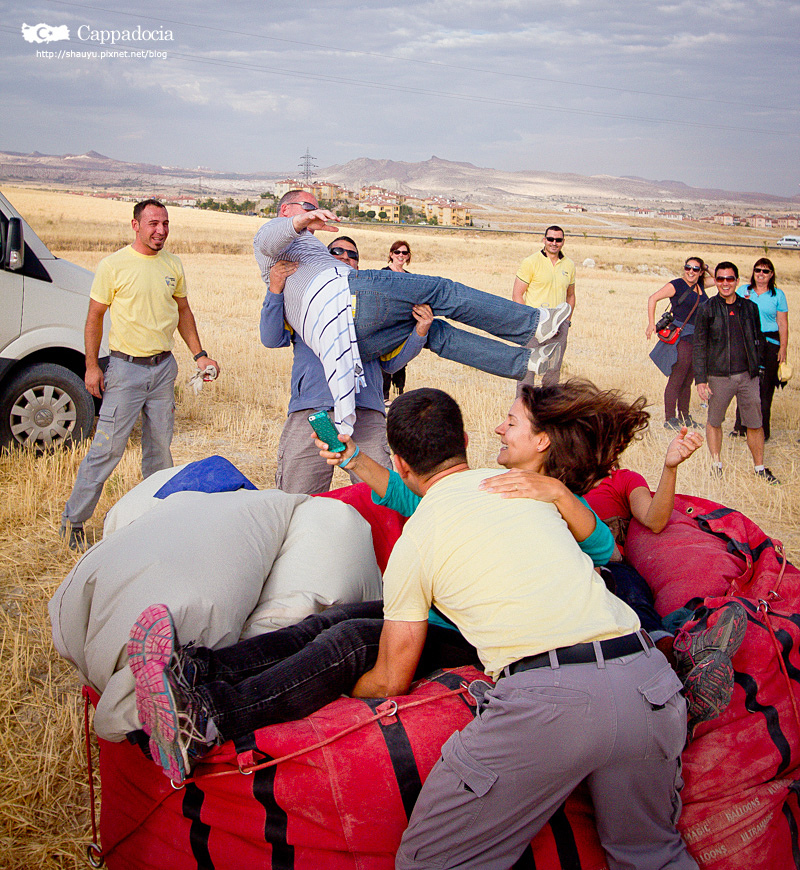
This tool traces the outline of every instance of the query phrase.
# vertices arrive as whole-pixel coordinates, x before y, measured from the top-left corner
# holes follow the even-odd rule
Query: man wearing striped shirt
[[[356,271],[334,258],[313,232],[337,231],[335,214],[319,207],[316,197],[299,189],[288,193],[280,200],[278,217],[261,227],[254,240],[255,255],[265,282],[278,259],[298,262],[297,270],[287,277],[284,293],[285,319],[322,362],[334,404],[334,423],[344,432],[351,435],[355,419],[355,399],[363,373],[363,361],[375,359],[401,345],[416,325],[412,312],[414,304],[429,304],[436,317],[428,333],[428,348],[439,355],[499,376],[520,380],[529,370],[542,375],[557,359],[558,344],[543,344],[552,340],[571,311],[566,304],[555,309],[530,308],[440,277],[373,270]],[[447,317],[484,330],[516,346],[461,330],[440,318]]]

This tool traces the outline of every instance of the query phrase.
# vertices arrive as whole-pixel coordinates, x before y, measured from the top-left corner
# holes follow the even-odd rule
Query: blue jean
[[[201,647],[187,648],[186,653],[196,666],[193,691],[203,704],[224,740],[240,738],[261,727],[305,717],[351,690],[359,678],[375,664],[383,622],[383,602],[373,601],[333,607],[291,626],[261,635],[218,650]],[[431,625],[418,671],[424,673],[439,667],[453,667],[478,662],[475,650],[456,631]]]
[[[532,340],[539,321],[539,310],[473,288],[445,278],[380,270],[352,271],[348,277],[351,292],[356,298],[355,329],[362,361],[370,361],[401,346],[416,325],[412,312],[413,304],[429,304],[436,316],[428,333],[427,348],[440,356],[503,377],[521,379],[526,374],[530,352],[526,347]],[[515,346],[459,329],[441,319],[445,317],[482,330]]]

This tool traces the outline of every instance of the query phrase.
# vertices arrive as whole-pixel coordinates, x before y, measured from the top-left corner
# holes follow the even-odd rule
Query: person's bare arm
[[[648,297],[648,307],[647,311],[648,317],[648,325],[646,328],[646,336],[649,340],[655,330],[655,309],[657,302],[663,299],[673,297],[675,293],[675,288],[671,282],[666,284]]]
[[[193,356],[197,354],[203,349],[200,341],[195,319],[186,297],[174,297],[178,308],[178,331],[189,349]],[[196,360],[198,368],[202,370],[209,366],[214,366],[219,374],[220,366],[217,362],[204,355]]]
[[[85,376],[85,384],[88,391],[97,398],[101,398],[105,388],[103,373],[99,365],[99,351],[102,340],[104,315],[109,306],[90,298],[84,333],[86,371]]]
[[[572,310],[571,313],[570,318],[574,316],[576,303],[575,282],[569,285],[566,291],[566,296],[565,301],[570,305]]]
[[[512,290],[512,300],[519,303],[524,304],[524,297],[529,285],[518,277],[516,276]]]
[[[778,363],[786,362],[788,345],[788,312],[782,312],[778,311],[776,316],[778,327],[780,345],[778,353]]]
[[[317,438],[313,439],[320,450],[320,456],[325,459],[329,465],[341,466],[343,462],[347,462],[346,470],[351,471],[364,482],[381,498],[385,497],[389,482],[389,471],[359,449],[358,455],[351,459],[356,451],[357,446],[350,436],[343,434],[339,434],[339,440],[346,445],[346,450],[337,453],[327,450],[326,443]]]
[[[704,438],[697,432],[688,432],[687,427],[682,427],[679,434],[671,441],[667,449],[663,471],[655,494],[651,496],[650,491],[644,487],[638,487],[631,492],[629,499],[632,516],[645,526],[655,533],[661,532],[667,524],[674,508],[674,503],[678,465],[684,461],[702,445]]]
[[[413,680],[415,671],[420,659],[426,637],[428,625],[427,621],[409,622],[386,620],[383,625],[376,665],[358,680],[351,693],[352,697],[381,698],[406,694]]]

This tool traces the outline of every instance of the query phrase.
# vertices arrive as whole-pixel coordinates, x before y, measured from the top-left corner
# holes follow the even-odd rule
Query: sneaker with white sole
[[[755,470],[755,476],[772,485],[776,485],[780,484],[779,479],[773,474],[769,468],[765,467],[762,469]]]
[[[147,693],[140,687],[139,675],[148,662],[154,660],[168,662],[172,657],[176,644],[176,634],[173,620],[167,605],[155,604],[145,609],[134,624],[131,630],[127,647],[129,663],[136,685],[136,702],[143,728],[149,734],[151,729],[150,710]]]
[[[540,376],[544,374],[549,370],[557,365],[561,356],[562,348],[559,343],[551,343],[551,344],[535,347],[531,351],[528,363],[528,370],[534,374]]]
[[[572,309],[568,302],[564,302],[554,308],[539,308],[539,320],[534,335],[535,340],[540,344],[547,342],[554,338],[557,334],[561,326],[571,315]]]
[[[133,626],[128,646],[129,661],[136,684],[136,698],[137,710],[145,732],[150,736],[150,749],[152,757],[175,783],[180,784],[189,776],[194,762],[216,743],[217,731],[204,706],[192,691],[195,673],[191,662],[178,645],[174,624],[169,609],[160,603],[146,609]]]

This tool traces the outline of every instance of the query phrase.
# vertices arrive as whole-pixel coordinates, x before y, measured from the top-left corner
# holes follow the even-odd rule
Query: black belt
[[[154,366],[159,364],[172,355],[170,351],[164,351],[151,356],[141,356],[139,357],[125,354],[115,350],[110,350],[110,356],[135,364],[145,366]]]
[[[617,658],[644,650],[643,642],[649,648],[655,646],[646,631],[640,632],[605,640],[599,642],[604,660]],[[598,661],[593,643],[582,643],[571,646],[559,648],[553,651],[560,665],[589,663]],[[551,666],[550,652],[544,652],[536,655],[523,658],[509,665],[504,672],[509,675],[526,670]]]

